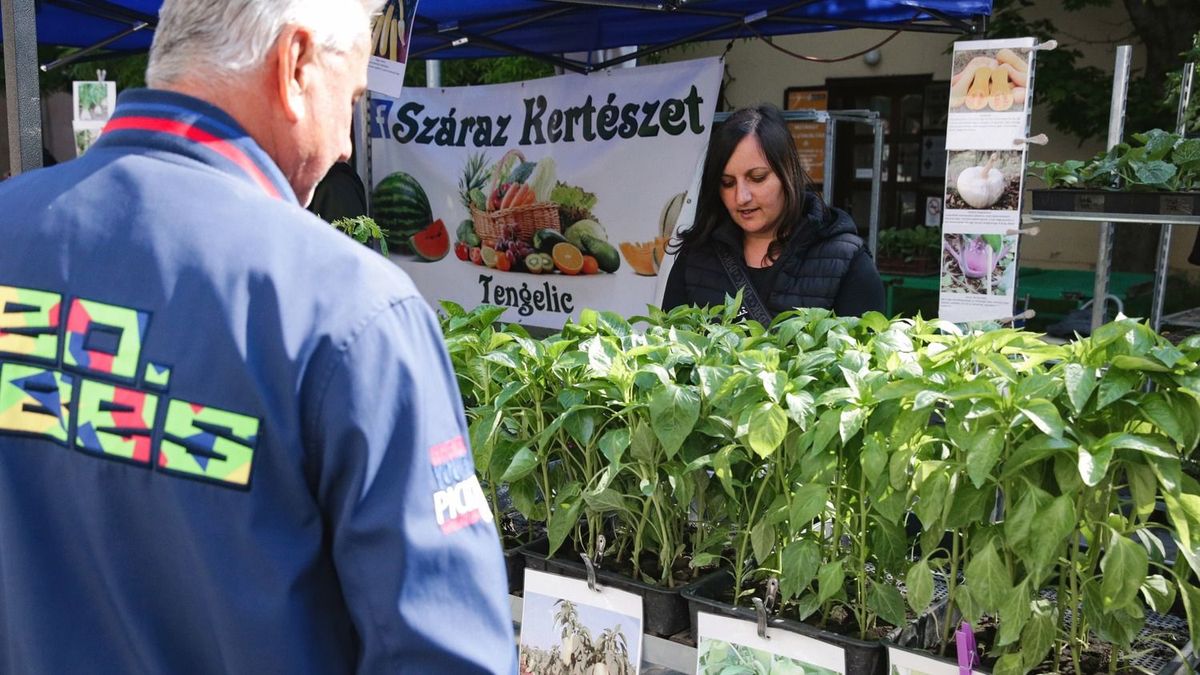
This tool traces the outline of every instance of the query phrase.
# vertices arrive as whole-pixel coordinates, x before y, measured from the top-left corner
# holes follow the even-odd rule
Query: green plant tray
[[[1060,189],[1034,189],[1032,193],[1032,217],[1049,219],[1186,224],[1200,224],[1200,192],[1129,192],[1098,190]]]

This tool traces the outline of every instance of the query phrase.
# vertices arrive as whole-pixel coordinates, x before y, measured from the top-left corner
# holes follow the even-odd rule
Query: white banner
[[[550,78],[513,84],[438,89],[406,88],[400,100],[373,100],[371,113],[372,213],[396,245],[391,258],[407,271],[432,305],[445,298],[470,308],[487,302],[509,308],[501,320],[556,329],[584,308],[610,310],[626,316],[643,313],[656,298],[657,277],[665,245],[685,202],[685,196],[707,143],[722,71],[718,58]]]
[[[954,46],[946,143],[946,179],[939,317],[957,323],[1003,320],[1014,315],[1022,191],[1032,95],[1035,43],[1033,38],[956,42]]]

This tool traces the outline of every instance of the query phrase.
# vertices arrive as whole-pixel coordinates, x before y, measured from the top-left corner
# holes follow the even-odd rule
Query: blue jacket
[[[200,100],[161,91],[124,92],[103,136],[82,158],[0,182],[0,673],[514,673],[516,655],[502,558],[494,527],[474,474],[460,397],[435,317],[404,273],[301,208],[279,169],[230,116]]]

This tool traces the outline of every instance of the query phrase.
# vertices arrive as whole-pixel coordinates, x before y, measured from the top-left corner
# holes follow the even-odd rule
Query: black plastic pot
[[[1134,214],[1176,216],[1200,216],[1200,192],[1133,192],[1069,189],[1032,189],[1032,210],[1039,211],[1085,213]]]
[[[524,545],[519,545],[508,548],[503,551],[506,569],[509,592],[511,594],[516,594],[523,590],[524,572],[526,565],[526,558],[522,552]]]
[[[687,631],[691,628],[688,605],[680,592],[703,580],[703,578],[692,584],[671,589],[651,585],[602,568],[596,571],[596,583],[639,595],[643,600],[643,632],[660,637],[669,637]],[[560,575],[576,579],[586,579],[588,574],[583,561],[559,557],[547,557],[548,540],[544,537],[534,541],[522,548],[527,568]]]
[[[799,621],[772,617],[768,622],[769,627],[790,631],[836,646],[844,650],[845,658],[845,674],[850,675],[884,675],[887,671],[887,653],[879,641],[866,641],[823,630]],[[692,625],[696,626],[696,614],[701,611],[754,622],[758,618],[753,610],[733,605],[720,599],[733,583],[732,572],[722,571],[703,578],[686,588],[682,594],[688,603]]]

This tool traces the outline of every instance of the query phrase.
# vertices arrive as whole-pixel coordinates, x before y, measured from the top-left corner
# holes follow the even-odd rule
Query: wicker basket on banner
[[[542,229],[550,229],[561,233],[558,205],[553,202],[539,202],[537,203],[485,212],[472,207],[471,213],[475,231],[483,244],[492,247],[505,235],[505,229],[510,226],[514,226],[516,239],[531,243],[535,232]]]

